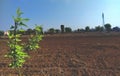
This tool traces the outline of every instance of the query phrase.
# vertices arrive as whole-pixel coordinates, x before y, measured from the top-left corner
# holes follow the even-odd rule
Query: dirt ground
[[[71,34],[73,35],[53,35],[45,36],[41,42],[40,44],[41,48],[36,51],[31,51],[30,54],[31,57],[28,59],[27,60],[22,69],[23,76],[120,76],[120,35],[79,35],[80,34],[75,35]],[[6,44],[7,39],[1,38],[0,41],[0,76],[16,76],[17,74],[18,73],[14,70],[8,67],[8,62],[9,64],[10,60],[6,58],[4,58],[4,56],[7,52],[7,49],[9,49]]]

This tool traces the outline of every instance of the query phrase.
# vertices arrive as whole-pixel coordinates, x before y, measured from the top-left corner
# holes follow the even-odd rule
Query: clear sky
[[[16,15],[16,10],[18,7],[24,12],[23,17],[31,19],[30,20],[30,21],[26,23],[30,28],[33,28],[34,26],[34,24],[38,24],[43,25],[44,30],[48,30],[47,29],[52,27],[56,28],[60,28],[60,25],[63,24],[68,27],[71,27],[72,29],[83,28],[86,26],[90,26],[92,28],[98,25],[102,25],[102,12],[104,12],[105,18],[105,23],[109,23],[113,26],[119,26],[120,28],[120,0],[0,0],[0,30],[5,30],[5,31],[9,29],[10,25],[13,25],[14,23],[12,17]]]

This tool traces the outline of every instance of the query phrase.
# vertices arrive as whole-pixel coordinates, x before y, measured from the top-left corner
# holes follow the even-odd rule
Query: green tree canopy
[[[69,27],[65,27],[65,32],[67,33],[72,32],[72,29]]]
[[[0,36],[3,36],[4,35],[4,31],[0,30]]]
[[[51,28],[47,31],[51,34],[55,33],[55,29],[53,28]]]
[[[86,32],[90,31],[90,27],[88,26],[86,26],[85,29]]]
[[[108,23],[104,25],[106,31],[109,32],[111,31],[111,24]]]
[[[104,29],[104,27],[99,25],[100,26],[96,26],[95,28],[95,32],[96,31],[102,32]]]

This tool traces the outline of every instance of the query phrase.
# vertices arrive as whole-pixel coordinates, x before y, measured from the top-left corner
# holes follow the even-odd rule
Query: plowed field
[[[94,35],[90,36],[76,35],[59,35],[57,36],[45,36],[41,42],[41,44],[40,42],[41,48],[37,50],[39,51],[32,51],[29,53],[31,56],[26,62],[23,67],[22,71],[24,75],[25,76],[120,76],[120,36],[118,35]],[[8,68],[8,63],[11,61],[8,59],[3,57],[7,53],[7,50],[8,48],[6,43],[7,39],[0,38],[0,76],[17,76],[17,72],[14,70],[10,68]],[[25,37],[24,40],[26,40]]]

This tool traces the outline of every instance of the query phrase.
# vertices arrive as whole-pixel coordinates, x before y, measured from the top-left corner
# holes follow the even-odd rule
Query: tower
[[[104,14],[103,12],[102,14],[102,21],[103,27],[105,25]]]

